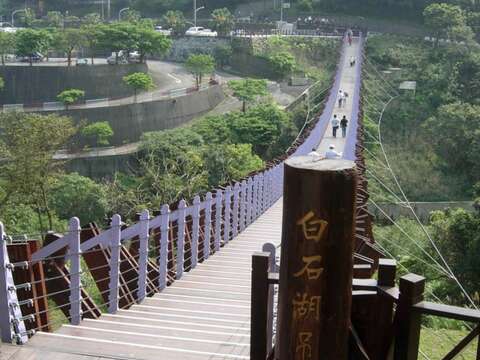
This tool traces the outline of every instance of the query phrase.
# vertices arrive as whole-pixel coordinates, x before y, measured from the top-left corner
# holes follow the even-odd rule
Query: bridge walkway
[[[250,296],[251,256],[253,252],[260,251],[265,242],[279,244],[281,239],[282,199],[279,200],[240,234],[224,246],[219,251],[161,292],[126,310],[120,310],[114,314],[103,314],[99,320],[84,319],[79,326],[63,325],[56,333],[38,333],[10,359],[53,359],[59,354],[69,354],[67,358],[87,360],[100,358],[121,359],[182,359],[186,360],[249,359],[250,327]],[[346,107],[338,110],[338,101],[333,110],[341,117],[344,113],[351,122],[356,76],[357,72],[349,65],[349,59],[358,53],[359,43],[356,38],[352,46],[347,46],[341,69],[339,87],[350,94]],[[331,124],[329,123],[324,137],[317,147],[323,153],[330,143],[336,144],[338,152],[344,150],[347,139],[331,137]],[[20,355],[22,351],[34,354],[31,358]],[[338,89],[332,96],[338,97]]]

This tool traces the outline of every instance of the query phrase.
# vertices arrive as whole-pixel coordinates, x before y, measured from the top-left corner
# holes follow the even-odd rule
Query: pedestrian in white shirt
[[[314,147],[310,153],[308,153],[308,156],[320,157],[320,155]]]
[[[335,114],[331,122],[332,126],[332,134],[334,138],[336,138],[336,134],[340,124],[340,122]]]
[[[335,152],[335,147],[332,143],[329,147],[329,150],[327,150],[326,155],[326,159],[337,159],[341,157],[342,155],[341,151],[340,153],[336,151]]]

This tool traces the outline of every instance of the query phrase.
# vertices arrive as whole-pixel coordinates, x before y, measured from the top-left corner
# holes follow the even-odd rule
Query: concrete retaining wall
[[[77,123],[85,119],[89,123],[104,121],[108,121],[113,129],[114,133],[111,144],[116,146],[132,142],[138,141],[143,133],[151,131],[157,131],[176,127],[185,123],[211,110],[221,102],[224,98],[223,88],[219,85],[215,85],[201,91],[191,93],[185,96],[178,97],[171,99],[124,105],[107,107],[89,108],[55,112],[72,117]]]
[[[62,91],[68,88],[75,88],[84,90],[86,99],[122,97],[131,95],[132,91],[123,84],[122,78],[126,75],[136,72],[148,72],[147,64],[128,64],[115,66],[110,65],[80,66],[73,66],[69,67],[63,66],[0,66],[0,75],[5,81],[5,88],[0,94],[0,104],[32,104],[50,101],[56,101],[56,96]]]
[[[65,167],[67,172],[76,172],[83,176],[86,176],[98,180],[106,178],[111,179],[116,172],[130,173],[130,172],[138,167],[137,153],[132,154],[109,156],[93,157],[72,159],[67,162]]]

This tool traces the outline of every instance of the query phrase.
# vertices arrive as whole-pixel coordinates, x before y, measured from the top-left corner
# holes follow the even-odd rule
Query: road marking
[[[174,76],[174,75],[170,73],[166,74],[173,79],[174,79],[177,84],[182,83],[182,80]]]

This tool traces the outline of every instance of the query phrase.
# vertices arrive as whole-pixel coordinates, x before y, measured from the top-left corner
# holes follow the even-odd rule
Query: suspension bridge
[[[367,206],[368,192],[365,174],[361,99],[364,37],[357,33],[351,46],[343,41],[336,72],[327,97],[318,113],[314,115],[285,156],[269,163],[265,170],[191,200],[163,206],[158,212],[142,211],[135,223],[126,226],[119,215],[113,215],[109,229],[101,230],[94,224],[81,224],[77,218],[71,218],[68,234],[48,234],[42,247],[33,243],[15,243],[7,246],[8,234],[1,224],[0,323],[3,344],[0,349],[10,359],[157,359],[265,359],[272,355],[282,328],[277,327],[278,284],[283,282],[278,270],[289,255],[282,252],[282,263],[278,264],[285,221],[283,205],[285,161],[306,155],[315,149],[322,155],[332,143],[345,160],[354,163],[359,176],[355,183],[353,238],[354,262],[350,265],[353,276],[353,300],[352,319],[375,328],[376,342],[360,330],[363,340],[350,329],[360,359],[387,359],[393,332],[396,336],[395,359],[414,360],[418,354],[419,320],[422,313],[459,319],[479,323],[480,315],[476,311],[423,302],[423,280],[419,277],[402,278],[399,289],[395,287],[395,262],[380,259],[382,251],[374,244]],[[348,117],[349,124],[346,136],[332,137],[331,117],[335,114]],[[277,359],[309,359],[306,342],[301,353],[274,352]],[[62,312],[69,323],[47,316],[54,309]],[[350,94],[342,107],[338,106],[339,89]],[[99,294],[89,294],[85,291],[87,282],[96,284]],[[469,342],[479,334],[478,326],[471,331]],[[377,313],[367,319],[365,308]],[[465,344],[461,342],[453,351],[459,352]],[[370,279],[378,267],[378,280]],[[393,320],[394,303],[399,310]],[[359,303],[365,307],[361,312],[357,307]],[[347,291],[351,293],[351,278]],[[13,342],[22,346],[6,345]]]

